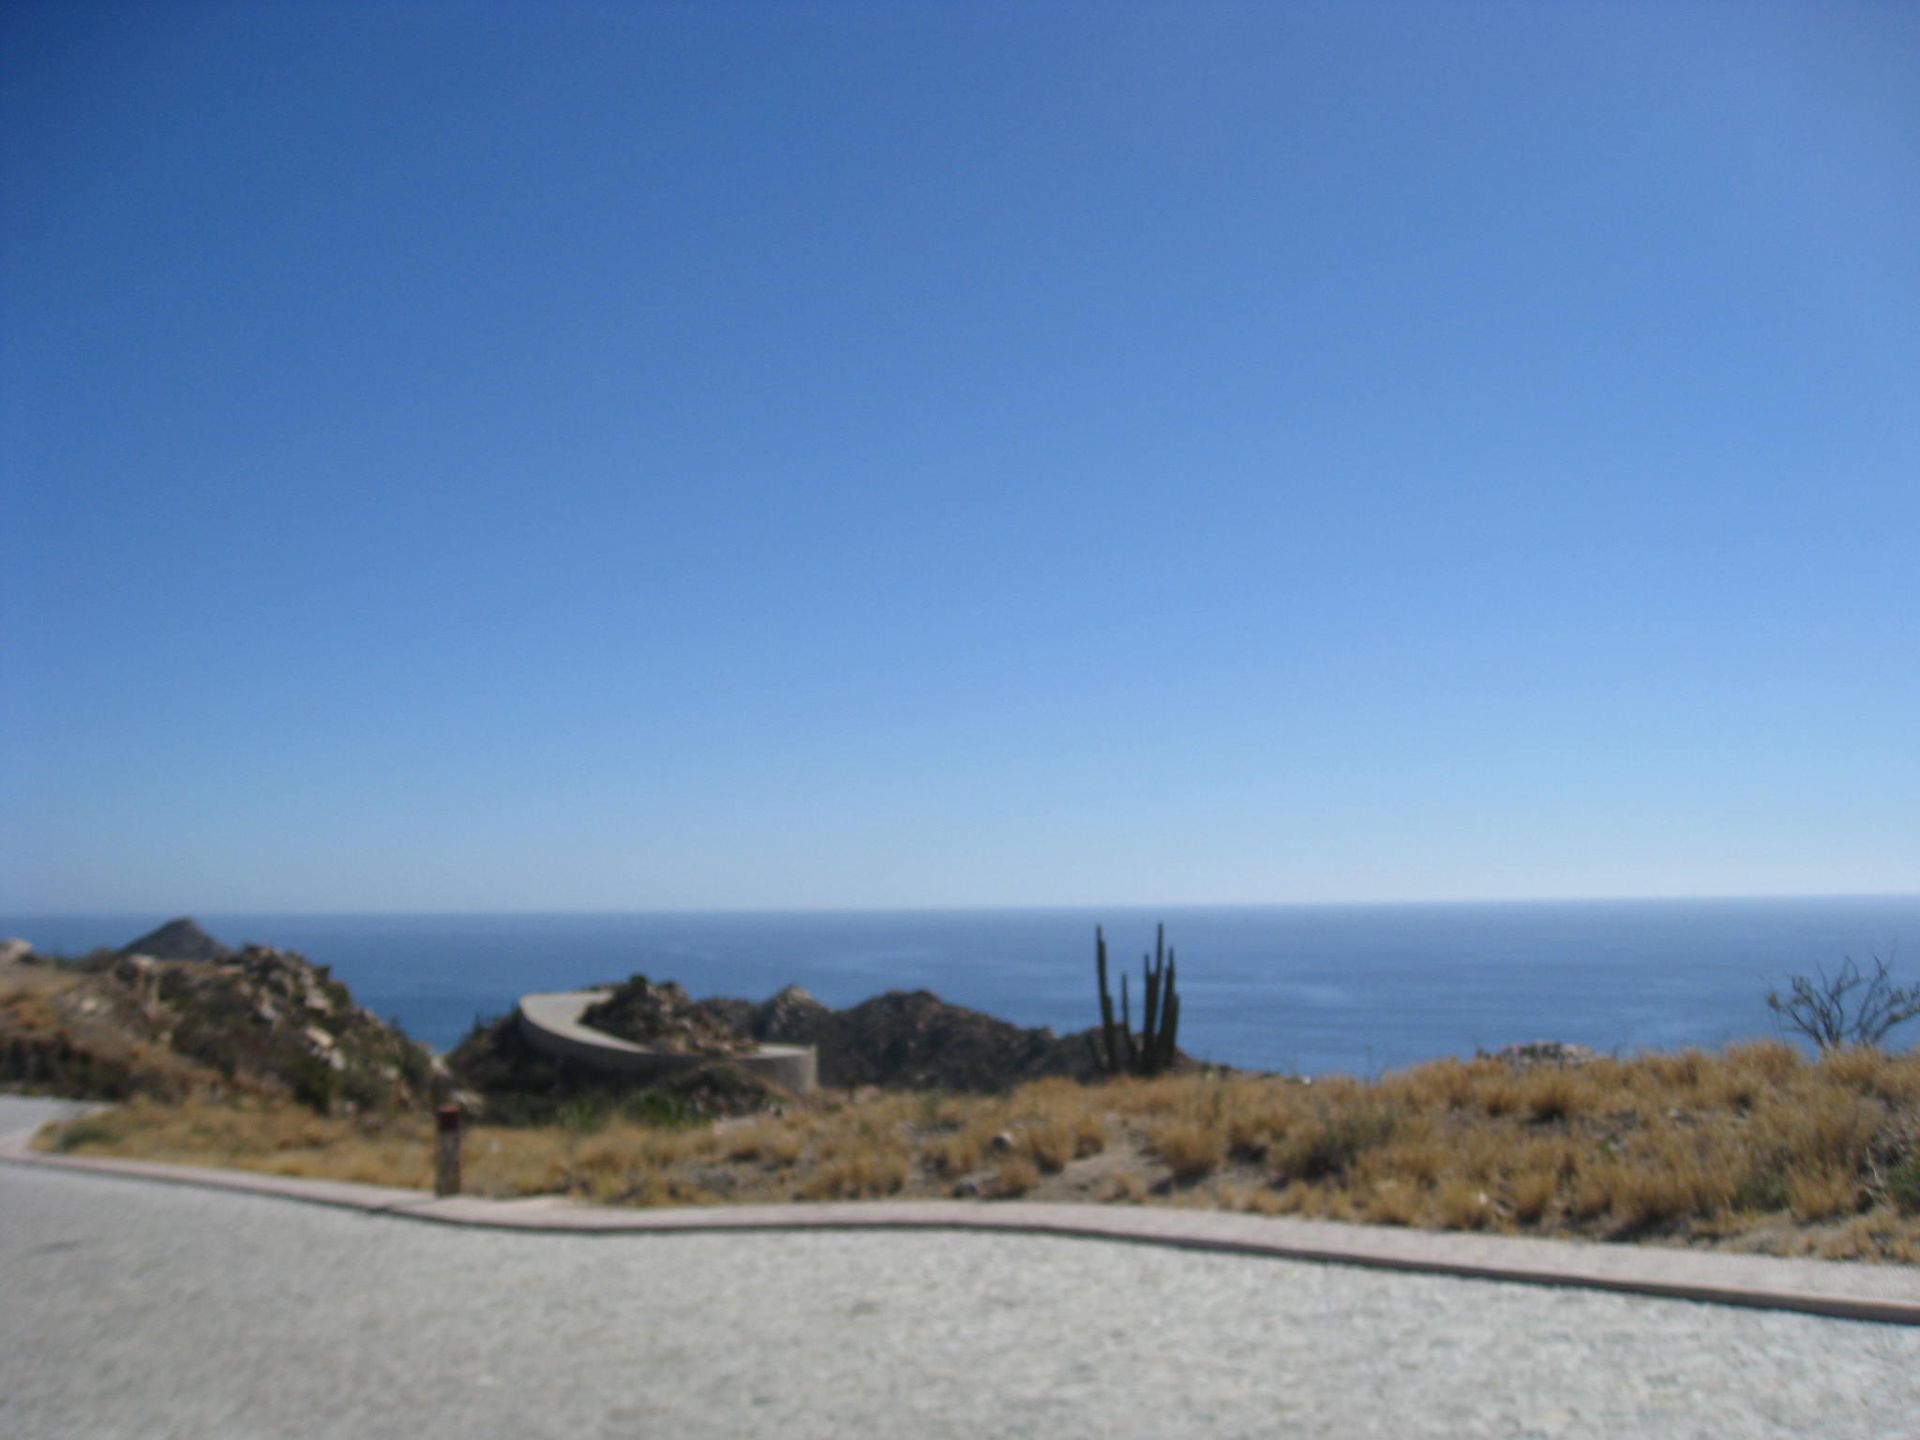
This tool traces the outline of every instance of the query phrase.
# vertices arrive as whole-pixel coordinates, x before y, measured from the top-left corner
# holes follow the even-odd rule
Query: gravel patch
[[[1709,1436],[1901,1437],[1920,1433],[1920,1332],[1904,1328],[1596,1293],[1037,1237],[960,1234],[517,1235],[436,1227],[243,1196],[0,1166],[0,1432],[12,1436],[263,1436],[900,1435]]]

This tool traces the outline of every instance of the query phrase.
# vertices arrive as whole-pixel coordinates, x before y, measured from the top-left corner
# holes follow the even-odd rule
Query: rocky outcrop
[[[698,1002],[698,1008],[714,1021],[738,1035],[762,1044],[810,1044],[834,1012],[798,985],[789,985],[767,1000],[758,1003],[738,998],[716,998]]]
[[[191,917],[182,917],[168,922],[140,937],[124,947],[120,953],[127,955],[145,955],[158,960],[196,962],[223,962],[234,958],[234,951],[211,936]]]
[[[725,1056],[741,1054],[753,1048],[753,1040],[722,1016],[692,1001],[683,987],[671,981],[657,983],[638,973],[580,1015],[579,1022],[603,1033],[655,1050],[675,1054]]]
[[[1597,1058],[1597,1052],[1590,1047],[1578,1043],[1555,1041],[1532,1041],[1506,1045],[1492,1052],[1477,1052],[1485,1057],[1502,1061],[1516,1069],[1528,1069],[1544,1065],[1565,1066],[1583,1065]]]
[[[329,969],[293,952],[253,944],[236,952],[187,922],[192,930],[174,932],[192,958],[165,959],[147,952],[156,932],[117,952],[31,966],[20,959],[0,965],[0,1079],[81,1095],[113,1099],[140,1093],[170,1098],[214,1088],[290,1095],[321,1110],[361,1110],[416,1106],[430,1101],[446,1088],[445,1068],[431,1052],[361,1008]]]
[[[1083,1037],[1057,1037],[1049,1028],[1027,1029],[998,1018],[946,1002],[925,990],[886,993],[841,1012],[829,1012],[814,1025],[823,1083],[844,1086],[875,1085],[890,1088],[997,1091],[1048,1076],[1084,1076],[1092,1073],[1091,1054]]]

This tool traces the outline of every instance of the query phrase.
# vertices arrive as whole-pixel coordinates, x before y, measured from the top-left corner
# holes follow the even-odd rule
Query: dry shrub
[[[1453,1131],[1438,1141],[1444,1148],[1445,1162],[1440,1178],[1455,1177],[1472,1181],[1480,1189],[1491,1189],[1527,1154],[1535,1148],[1536,1132],[1520,1129],[1516,1124],[1501,1126],[1478,1125]]]
[[[1527,1077],[1523,1085],[1522,1107],[1527,1118],[1536,1123],[1561,1121],[1588,1107],[1592,1098],[1590,1086],[1582,1075],[1565,1067],[1540,1068]]]
[[[1266,1157],[1275,1138],[1296,1122],[1301,1112],[1290,1088],[1269,1084],[1260,1091],[1242,1094],[1227,1110],[1225,1117],[1226,1140],[1230,1153],[1239,1158],[1256,1161]]]
[[[1888,1057],[1875,1047],[1847,1046],[1828,1051],[1820,1056],[1815,1067],[1815,1073],[1820,1079],[1856,1093],[1865,1094],[1877,1092],[1877,1083],[1890,1068]]]
[[[1004,1103],[1011,1112],[1028,1119],[1069,1119],[1089,1109],[1099,1095],[1100,1091],[1063,1077],[1052,1077],[1027,1083],[1007,1098]],[[979,1101],[966,1102],[971,1106],[978,1105]]]
[[[1920,1260],[1920,1235],[1902,1228],[1887,1214],[1877,1211],[1840,1227],[1821,1241],[1817,1249],[1822,1258],[1838,1260],[1872,1260],[1910,1265]]]
[[[1696,1093],[1702,1106],[1743,1113],[1751,1110],[1762,1099],[1767,1087],[1754,1071],[1741,1067],[1719,1065],[1704,1078]]]
[[[1099,1115],[1089,1112],[1079,1116],[1073,1123],[1074,1154],[1076,1158],[1084,1158],[1101,1153],[1105,1149],[1107,1142],[1106,1125]]]
[[[1396,1077],[1387,1077],[1382,1087],[1391,1089],[1396,1098],[1416,1107],[1450,1110],[1464,1109],[1471,1105],[1486,1070],[1485,1062],[1468,1063],[1457,1059],[1445,1059],[1412,1068]]]
[[[1765,1088],[1783,1085],[1802,1070],[1805,1062],[1800,1052],[1784,1041],[1770,1040],[1730,1045],[1724,1053],[1723,1063],[1730,1068],[1750,1072]]]
[[[1893,1105],[1909,1105],[1920,1100],[1920,1051],[1898,1056],[1888,1054],[1875,1047],[1854,1046],[1830,1051],[1818,1060],[1815,1072],[1823,1081],[1858,1095],[1875,1097]]]
[[[1024,1155],[1012,1153],[1003,1157],[995,1168],[994,1189],[996,1194],[1005,1198],[1012,1198],[1028,1193],[1037,1186],[1040,1180],[1040,1172],[1032,1160]]]
[[[1483,1083],[1478,1090],[1480,1106],[1486,1115],[1495,1119],[1518,1112],[1525,1101],[1525,1088],[1518,1078],[1510,1075],[1504,1075]]]
[[[1644,1072],[1669,1091],[1691,1090],[1698,1085],[1705,1070],[1712,1062],[1698,1050],[1690,1049],[1671,1054],[1651,1054],[1640,1057],[1640,1064]]]
[[[1773,1099],[1755,1112],[1752,1141],[1784,1168],[1861,1170],[1874,1140],[1888,1120],[1888,1109],[1882,1101],[1852,1095],[1827,1084],[1804,1087],[1789,1095]]]
[[[509,1129],[480,1128],[469,1132],[463,1160],[463,1186],[469,1193],[495,1198],[551,1192],[562,1189],[568,1180],[563,1151],[552,1132],[517,1128]]]
[[[254,1099],[225,1103],[193,1098],[174,1105],[141,1099],[102,1114],[84,1117],[49,1131],[49,1144],[58,1151],[130,1156],[172,1163],[228,1166],[310,1178],[353,1178],[360,1182],[417,1189],[430,1181],[430,1130],[417,1116],[318,1117],[303,1106]]]
[[[1595,1184],[1605,1196],[1606,1207],[1617,1233],[1627,1234],[1692,1218],[1704,1218],[1731,1207],[1744,1172],[1728,1144],[1686,1135],[1669,1135],[1640,1147],[1634,1154],[1602,1166],[1577,1187],[1579,1214],[1595,1215]]]
[[[1483,1229],[1494,1217],[1490,1197],[1476,1186],[1464,1179],[1449,1179],[1440,1186],[1434,1198],[1436,1216],[1442,1227],[1450,1229]]]
[[[1211,1104],[1212,1083],[1204,1076],[1192,1074],[1173,1074],[1149,1080],[1128,1076],[1109,1082],[1103,1087],[1109,1107],[1126,1116],[1144,1120],[1194,1114],[1201,1107]]]
[[[1407,1181],[1416,1186],[1432,1186],[1448,1168],[1454,1157],[1447,1145],[1426,1136],[1400,1139],[1374,1152],[1375,1164],[1369,1168]]]
[[[1311,1181],[1344,1175],[1361,1155],[1391,1139],[1395,1125],[1395,1115],[1381,1106],[1349,1104],[1318,1105],[1313,1117],[1293,1126],[1270,1147],[1268,1157],[1278,1177]]]
[[[1857,1176],[1830,1170],[1791,1174],[1787,1180],[1787,1199],[1794,1216],[1801,1221],[1815,1221],[1856,1212],[1863,1195]]]
[[[1366,1213],[1368,1220],[1374,1223],[1402,1226],[1412,1225],[1420,1218],[1421,1208],[1418,1195],[1410,1186],[1392,1181],[1387,1181],[1376,1187],[1368,1201]]]
[[[1608,1212],[1621,1232],[1630,1233],[1690,1215],[1696,1207],[1694,1190],[1685,1177],[1654,1169],[1620,1167],[1613,1172]]]
[[[728,1158],[739,1161],[757,1161],[776,1167],[792,1166],[804,1151],[804,1138],[794,1127],[775,1123],[762,1122],[731,1133],[726,1149]]]
[[[1150,1131],[1149,1143],[1158,1158],[1170,1168],[1176,1180],[1185,1183],[1203,1178],[1215,1170],[1224,1162],[1227,1152],[1226,1134],[1222,1128],[1200,1121],[1178,1119],[1160,1123]]]
[[[1272,1215],[1280,1213],[1278,1192],[1268,1187],[1262,1187],[1243,1193],[1240,1198],[1240,1207],[1242,1211],[1253,1214]]]
[[[636,1183],[617,1197],[621,1203],[646,1208],[712,1204],[722,1199],[694,1181],[685,1177],[656,1173],[637,1177]]]
[[[1551,1171],[1529,1170],[1515,1175],[1510,1182],[1508,1193],[1514,1217],[1520,1224],[1537,1225],[1548,1212],[1559,1189],[1558,1177]]]
[[[1563,1191],[1563,1208],[1568,1218],[1576,1222],[1595,1220],[1611,1211],[1615,1191],[1619,1187],[1625,1168],[1616,1161],[1607,1159],[1582,1167]]]
[[[938,1174],[952,1178],[968,1174],[980,1168],[984,1161],[996,1131],[991,1123],[976,1123],[950,1135],[939,1137],[922,1148],[922,1160]]]
[[[904,1188],[911,1171],[904,1155],[878,1150],[865,1150],[839,1156],[824,1163],[795,1188],[795,1198],[803,1200],[850,1199],[883,1197],[895,1194]]]
[[[1050,1174],[1059,1172],[1076,1155],[1078,1140],[1076,1128],[1072,1121],[1064,1118],[1049,1118],[1031,1126],[1020,1133],[1017,1144],[1042,1172]]]

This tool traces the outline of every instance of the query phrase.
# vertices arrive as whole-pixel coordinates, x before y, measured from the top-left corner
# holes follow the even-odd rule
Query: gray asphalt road
[[[787,1435],[1818,1436],[1920,1436],[1920,1331],[1627,1297],[1034,1237],[919,1234],[776,1234],[584,1237],[448,1229],[249,1196],[0,1166],[0,1434],[15,1437]]]

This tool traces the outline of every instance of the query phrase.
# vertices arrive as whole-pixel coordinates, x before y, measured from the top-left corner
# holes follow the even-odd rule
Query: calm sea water
[[[1900,976],[1920,979],[1920,896],[1791,899],[1372,905],[1080,910],[439,915],[202,915],[200,921],[219,938],[290,947],[334,968],[363,1004],[435,1046],[450,1047],[477,1017],[504,1013],[521,992],[570,988],[638,973],[682,981],[694,994],[763,997],[791,981],[838,1007],[891,988],[919,988],[1024,1024],[1076,1030],[1094,1022],[1093,931],[1103,923],[1116,959],[1136,968],[1161,918],[1179,955],[1184,1049],[1242,1067],[1367,1075],[1434,1057],[1532,1039],[1574,1040],[1608,1052],[1708,1045],[1776,1033],[1762,995],[1789,975],[1910,945]],[[0,917],[0,934],[25,936],[41,948],[69,952],[125,943],[169,916]],[[1893,1037],[1902,1046],[1920,1040],[1919,1022]]]

